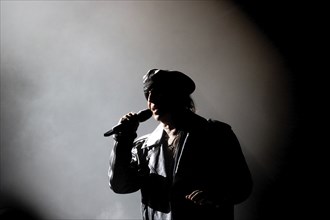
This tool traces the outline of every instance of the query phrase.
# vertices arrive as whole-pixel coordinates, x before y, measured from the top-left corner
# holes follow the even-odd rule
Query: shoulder
[[[212,128],[223,129],[227,130],[231,130],[231,126],[228,124],[224,122],[218,120],[212,119],[208,119],[207,121],[209,126]]]
[[[139,137],[133,142],[133,146],[131,151],[133,155],[137,155],[141,153],[138,152],[141,152],[142,148],[144,145],[144,144],[148,138],[148,135],[144,135],[144,136]]]
[[[231,126],[228,124],[222,121],[211,118],[206,118],[196,114],[194,114],[189,123],[192,128],[192,130],[196,130],[200,132],[209,132],[216,131],[214,132],[222,131],[222,132],[231,130]]]
[[[234,134],[234,130],[233,132],[231,125],[225,122],[213,119],[209,119],[207,120],[208,124],[208,132],[211,134],[215,135],[219,135],[222,137],[228,137],[233,135]]]
[[[141,148],[148,138],[150,134],[146,134],[148,135],[144,135],[140,137],[138,137],[138,138],[134,140],[133,145],[134,148]]]

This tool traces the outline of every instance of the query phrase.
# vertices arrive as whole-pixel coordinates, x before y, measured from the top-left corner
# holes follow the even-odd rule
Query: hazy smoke
[[[290,95],[285,70],[276,51],[234,5],[221,2],[199,1],[43,1],[1,1],[1,185],[3,190],[31,205],[47,218],[69,219],[114,218],[140,218],[139,194],[127,195],[116,195],[109,190],[107,180],[108,158],[113,142],[103,137],[103,133],[113,126],[122,115],[130,111],[137,111],[146,107],[142,89],[142,77],[147,70],[153,68],[175,69],[188,73],[196,83],[197,89],[193,96],[200,115],[215,118],[231,124],[239,139],[259,185],[266,179],[276,178],[285,151],[287,136],[290,130]],[[141,125],[140,134],[151,131],[156,123],[151,120]],[[242,211],[253,208],[253,202],[247,202]]]

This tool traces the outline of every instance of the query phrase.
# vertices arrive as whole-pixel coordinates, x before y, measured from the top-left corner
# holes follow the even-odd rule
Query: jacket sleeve
[[[141,144],[141,142],[134,142],[136,135],[135,133],[133,136],[116,136],[114,146],[111,152],[110,157],[110,163],[108,172],[109,180],[109,185],[112,190],[116,193],[124,194],[125,193],[131,193],[136,191],[140,189],[141,179],[138,173],[138,165],[137,156],[132,153],[132,148],[138,147],[135,145]]]
[[[225,123],[219,122],[214,122],[216,127],[214,130],[218,135],[214,136],[218,138],[217,142],[221,144],[218,146],[218,150],[216,154],[218,159],[214,167],[216,168],[215,173],[221,169],[218,187],[220,185],[222,186],[220,191],[222,195],[224,200],[233,204],[238,204],[246,200],[250,196],[252,189],[253,184],[251,174],[246,161],[239,142],[231,127]],[[218,188],[216,191],[220,190]]]
[[[244,201],[251,195],[252,189],[253,184],[251,174],[246,161],[239,142],[234,132],[230,129],[228,132],[228,138],[230,142],[228,145],[229,149],[228,150],[231,160],[227,161],[232,169],[230,171],[228,175],[229,179],[228,186],[228,190],[229,196],[231,200],[235,205]]]

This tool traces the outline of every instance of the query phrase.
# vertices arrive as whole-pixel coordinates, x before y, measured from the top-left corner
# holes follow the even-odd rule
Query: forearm
[[[137,174],[137,170],[131,165],[132,159],[131,149],[133,145],[133,141],[135,137],[127,137],[125,138],[121,138],[116,141],[112,150],[110,157],[110,163],[108,175],[109,175],[109,184],[111,189],[116,193],[129,193],[137,191],[140,187],[139,178]]]

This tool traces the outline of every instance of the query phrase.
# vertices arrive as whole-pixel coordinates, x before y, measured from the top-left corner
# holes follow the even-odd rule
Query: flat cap
[[[172,94],[176,94],[182,96],[189,95],[194,92],[195,88],[195,84],[193,80],[189,77],[183,73],[178,71],[167,70],[155,69],[150,69],[143,77],[143,88],[145,96],[148,100],[148,95],[150,90],[152,89],[156,89],[158,91],[165,91]]]

